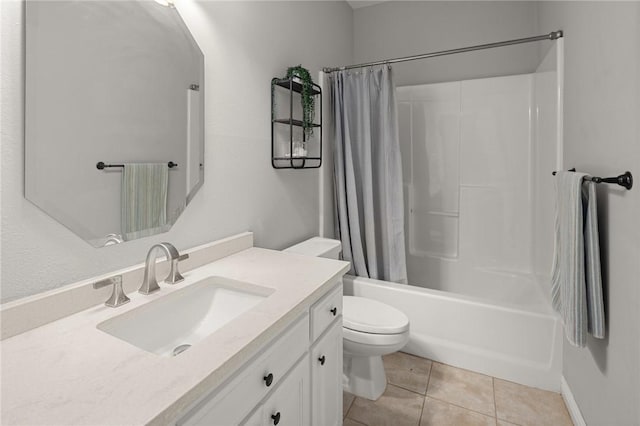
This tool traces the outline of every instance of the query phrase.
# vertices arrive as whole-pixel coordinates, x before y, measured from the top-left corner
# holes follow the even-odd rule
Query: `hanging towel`
[[[557,172],[556,177],[556,223],[555,250],[552,274],[552,302],[555,310],[559,312],[563,321],[566,335],[569,343],[582,348],[586,345],[586,335],[587,331],[599,338],[604,338],[604,315],[598,239],[597,214],[597,204],[594,182],[583,182],[584,173],[570,172]]]
[[[587,302],[588,332],[597,338],[603,339],[605,336],[605,329],[604,306],[601,271],[597,209],[596,183],[587,181],[582,183],[583,199],[583,203],[585,214],[584,239],[585,255],[586,293]]]
[[[167,212],[168,168],[166,163],[146,163],[142,164],[128,163],[124,165],[121,193],[121,218],[122,234],[126,240],[138,238],[155,234],[164,231],[167,223]]]

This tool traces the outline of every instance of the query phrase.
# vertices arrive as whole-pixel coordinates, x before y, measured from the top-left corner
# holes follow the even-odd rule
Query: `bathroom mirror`
[[[157,1],[49,1],[26,1],[25,183],[25,197],[92,245],[99,247],[168,231],[203,183],[204,173],[204,135],[203,120],[204,98],[204,57],[178,12],[171,4]],[[98,168],[100,161],[107,166]]]

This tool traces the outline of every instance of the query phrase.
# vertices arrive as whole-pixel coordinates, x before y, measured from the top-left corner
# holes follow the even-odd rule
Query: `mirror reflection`
[[[92,245],[99,247],[168,231],[204,181],[203,109],[204,101],[204,57],[177,11],[170,3],[148,1],[28,1],[26,7],[25,197]]]

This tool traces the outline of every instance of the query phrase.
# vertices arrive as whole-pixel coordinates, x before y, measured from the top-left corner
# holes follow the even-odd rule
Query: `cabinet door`
[[[261,404],[249,417],[242,422],[242,426],[262,426],[263,418],[263,407]]]
[[[300,426],[309,425],[310,411],[310,395],[309,372],[308,358],[305,355],[290,372],[263,404],[263,426]]]
[[[312,424],[316,426],[338,426],[342,424],[342,404],[343,346],[342,323],[341,318],[340,317],[316,343],[311,352]]]

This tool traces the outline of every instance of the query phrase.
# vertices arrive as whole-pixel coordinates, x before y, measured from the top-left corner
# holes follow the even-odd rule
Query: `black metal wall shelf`
[[[302,93],[302,84],[295,80],[289,79],[290,78],[280,79],[274,78],[271,83],[286,89],[290,89],[297,93]],[[312,90],[312,94],[315,95],[321,94],[321,90],[320,87],[314,84],[314,88]]]
[[[278,123],[291,125],[299,127],[303,127],[304,126],[303,121],[295,119],[289,118],[285,118],[287,119],[273,119],[273,123]],[[321,124],[316,123],[312,123],[310,127],[321,127]]]
[[[294,117],[295,113],[301,112],[300,95],[303,89],[302,84],[295,79],[287,78],[282,79],[274,78],[271,82],[272,114],[271,125],[271,156],[272,166],[277,169],[296,169],[319,168],[322,163],[322,91],[319,85],[313,83],[312,96],[316,97],[315,107],[316,115],[319,119],[318,123],[312,123],[306,127],[313,129],[312,136],[305,130],[303,121]],[[276,99],[276,87],[286,89],[287,92],[283,92],[289,110],[282,108],[278,111]],[[293,145],[297,144],[304,146],[304,151]],[[287,118],[275,118],[286,114]]]

